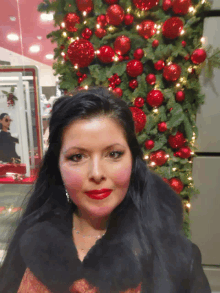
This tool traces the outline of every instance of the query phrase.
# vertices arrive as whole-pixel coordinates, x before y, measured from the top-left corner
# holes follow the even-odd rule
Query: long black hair
[[[132,170],[129,188],[124,201],[129,200],[133,203],[140,215],[142,224],[145,232],[143,238],[145,244],[149,243],[152,249],[146,249],[148,254],[156,253],[161,263],[161,267],[169,275],[172,269],[184,268],[186,259],[186,252],[184,248],[186,240],[182,232],[183,212],[181,200],[177,194],[157,175],[149,170],[143,158],[143,153],[136,137],[132,114],[126,102],[115,96],[105,88],[99,87],[97,88],[92,88],[86,91],[82,90],[74,93],[70,96],[64,96],[60,98],[54,103],[49,128],[49,146],[44,156],[37,180],[35,186],[31,195],[28,199],[25,210],[19,222],[9,246],[6,257],[0,270],[0,292],[6,293],[13,292],[13,282],[21,280],[25,269],[19,250],[18,243],[24,231],[43,219],[45,215],[58,206],[63,208],[68,213],[69,209],[74,207],[69,205],[66,198],[65,191],[58,165],[60,151],[63,131],[71,122],[81,119],[89,119],[99,116],[106,116],[114,119],[123,130],[132,154],[133,161]],[[168,263],[171,255],[176,257],[177,263],[173,264]],[[121,207],[123,210],[123,201]]]

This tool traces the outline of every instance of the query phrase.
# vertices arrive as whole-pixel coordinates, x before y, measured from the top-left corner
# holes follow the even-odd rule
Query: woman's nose
[[[103,166],[103,162],[101,162],[101,160],[97,158],[96,158],[92,160],[90,166],[89,175],[90,179],[94,180],[98,182],[103,181],[101,180],[105,179],[105,174]]]

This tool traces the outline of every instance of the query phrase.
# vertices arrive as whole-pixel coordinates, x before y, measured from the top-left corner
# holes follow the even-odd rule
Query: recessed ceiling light
[[[14,33],[11,33],[7,35],[7,38],[11,41],[18,41],[19,40],[19,36],[18,35]]]
[[[10,20],[12,21],[16,21],[16,17],[14,16],[10,16]]]
[[[42,21],[52,21],[53,19],[53,13],[47,13],[49,14],[45,13],[42,13],[41,16],[40,15]]]
[[[30,47],[29,50],[33,53],[38,53],[40,50],[40,46],[38,45],[34,45]]]
[[[37,36],[37,39],[41,40],[42,38],[42,36]]]
[[[53,59],[54,55],[52,54],[48,54],[45,56],[47,60],[48,58],[49,60]]]

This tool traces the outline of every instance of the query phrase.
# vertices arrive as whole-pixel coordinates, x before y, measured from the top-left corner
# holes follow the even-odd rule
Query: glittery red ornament
[[[100,47],[98,51],[100,52],[96,54],[98,55],[97,56],[100,61],[104,63],[109,63],[113,62],[113,59],[115,55],[115,54],[114,50],[109,46],[105,45],[101,47]]]
[[[156,32],[156,27],[154,22],[150,20],[144,20],[144,22],[143,20],[139,26],[138,33],[138,34],[145,38],[146,39],[148,39],[153,36]]]
[[[183,58],[187,61],[190,59],[190,55],[188,54]]]
[[[154,85],[156,82],[156,76],[153,74],[148,74],[146,77],[146,82],[151,85]]]
[[[162,123],[158,123],[158,128],[159,132],[165,132],[167,129],[167,123],[165,122],[160,122]]]
[[[164,97],[161,91],[159,90],[154,90],[154,89],[150,91],[147,95],[147,97],[146,102],[152,107],[158,107],[163,103],[164,99]]]
[[[141,10],[145,10],[145,11],[150,9],[158,5],[159,1],[160,0],[133,0],[133,4],[139,9]]]
[[[78,78],[78,83],[80,84],[84,79],[81,77]]]
[[[144,128],[147,120],[146,115],[142,110],[136,107],[129,107],[129,108],[132,113],[133,118],[135,127],[135,131],[136,133],[141,132]]]
[[[78,77],[82,77],[83,74],[79,71],[78,70],[76,74]]]
[[[72,32],[76,32],[78,30],[75,26],[75,25],[80,23],[80,17],[75,13],[68,13],[64,18],[65,28],[67,31]]]
[[[95,35],[99,38],[103,38],[107,33],[107,31],[106,30],[102,28],[98,28],[97,30],[96,28]]]
[[[166,152],[162,150],[161,150],[151,153],[150,157],[150,161],[152,162],[156,162],[154,163],[158,166],[161,166],[165,164],[167,161]]]
[[[134,80],[129,81],[129,87],[134,90],[134,89],[138,87],[138,81],[136,79],[132,79]]]
[[[175,96],[176,96],[176,100],[177,102],[181,102],[185,100],[185,93],[182,91],[178,91]]]
[[[90,39],[93,33],[91,32],[93,31],[88,28],[85,28],[82,32],[82,37],[85,39]]]
[[[207,56],[206,51],[203,49],[197,49],[192,53],[191,58],[192,62],[195,64],[200,64],[205,61],[205,60]]]
[[[189,159],[187,158],[191,157],[191,149],[187,146],[185,147],[181,147],[179,150],[179,157],[186,159]]]
[[[143,49],[139,48],[135,50],[134,54],[133,54],[135,59],[140,60],[143,58],[144,54],[144,53]]]
[[[141,74],[143,73],[143,63],[141,61],[137,60],[132,60],[127,63],[126,71],[128,75],[132,77],[136,77]]]
[[[172,17],[170,18],[164,22],[162,29],[162,32],[165,37],[169,39],[174,39],[178,37],[183,29],[183,21],[178,17]]]
[[[123,93],[122,89],[120,88],[115,88],[113,91],[117,96],[122,97]]]
[[[159,43],[159,41],[158,40],[154,40],[152,43],[152,47],[154,48],[158,47]]]
[[[142,97],[138,97],[136,98],[135,99],[134,104],[135,106],[140,108],[143,107],[144,103],[144,98]]]
[[[164,177],[162,178],[165,183],[169,184],[169,180],[166,178]]]
[[[187,43],[185,43],[187,42],[183,40],[181,43],[183,47],[185,47]]]
[[[181,67],[177,64],[173,63],[164,67],[163,76],[167,81],[175,81],[180,77],[181,73]]]
[[[181,152],[177,151],[175,153],[174,151],[174,156],[177,157],[179,157],[180,153]]]
[[[107,10],[106,15],[106,19],[108,23],[109,24],[117,26],[121,24],[124,18],[124,12],[123,8],[119,5],[115,4],[116,5],[111,5]]]
[[[145,141],[145,148],[149,150],[151,150],[154,146],[154,141],[152,140],[149,140]]]
[[[175,192],[179,194],[183,189],[184,187],[184,185],[181,181],[181,180],[175,177],[173,179],[172,177],[169,181],[169,184]]]
[[[159,71],[163,69],[165,65],[165,62],[162,60],[157,61],[154,65],[154,68]]]
[[[70,60],[73,65],[77,65],[80,67],[85,67],[89,66],[92,61],[93,61],[95,53],[94,54],[94,49],[92,43],[87,40],[83,39],[80,39],[75,41],[69,45],[67,53]]]
[[[164,11],[165,11],[169,10],[172,6],[172,0],[163,0],[163,2],[162,7]]]
[[[170,135],[168,139],[168,142],[171,147],[171,148],[175,149],[179,148],[183,146],[185,142],[185,138],[183,134],[184,133],[182,133],[178,131],[177,131],[176,135]]]
[[[123,55],[129,52],[129,51],[131,47],[131,42],[130,40],[127,36],[123,35],[122,35],[117,37],[114,43],[114,48],[115,52],[119,55]]]
[[[121,55],[118,56],[119,62],[120,62],[124,60],[124,57]]]
[[[88,13],[90,13],[93,9],[93,1],[91,0],[76,0],[76,4],[79,11],[84,12],[84,11]]]
[[[118,0],[104,0],[106,3],[110,5],[118,3]]]
[[[131,25],[132,24],[134,20],[134,16],[131,14],[126,14],[124,17],[124,21],[125,25]]]
[[[130,60],[130,57],[128,56],[124,56],[124,60]]]
[[[64,44],[63,46],[62,44],[60,47],[60,50],[64,50],[65,48]]]
[[[172,5],[172,9],[175,14],[177,14],[184,15],[188,13],[189,9],[190,6],[192,5],[191,0],[174,0]]]
[[[97,22],[101,27],[105,27],[107,24],[106,16],[102,14],[103,15],[99,15],[97,18]]]

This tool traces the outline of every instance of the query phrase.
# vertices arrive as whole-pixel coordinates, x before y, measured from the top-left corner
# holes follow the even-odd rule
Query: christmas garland
[[[192,164],[196,149],[195,141],[198,135],[196,124],[196,116],[199,106],[204,103],[204,96],[201,92],[199,80],[199,75],[206,62],[208,66],[210,76],[213,66],[220,67],[219,50],[210,55],[211,47],[207,50],[203,47],[204,37],[202,39],[204,14],[211,6],[209,0],[80,0],[61,0],[53,1],[45,0],[37,7],[40,12],[54,12],[54,21],[58,29],[50,33],[47,37],[58,44],[54,55],[55,62],[53,67],[60,80],[60,88],[70,91],[77,87],[84,88],[95,85],[102,85],[107,87],[128,103],[133,115],[138,140],[144,151],[144,158],[149,167],[162,176],[167,183],[179,194],[182,199],[184,208],[184,232],[190,239],[189,219],[188,214],[190,206],[190,199],[199,192],[194,185],[192,177]]]

